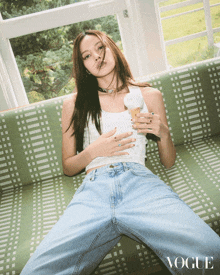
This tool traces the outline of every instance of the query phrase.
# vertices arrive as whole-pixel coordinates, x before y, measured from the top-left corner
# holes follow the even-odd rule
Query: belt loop
[[[92,173],[90,177],[90,180],[93,181],[94,181],[95,177],[95,172],[96,174],[97,169],[95,169],[90,173]]]

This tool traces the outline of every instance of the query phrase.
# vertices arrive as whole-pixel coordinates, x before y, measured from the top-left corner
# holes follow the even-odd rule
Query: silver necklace
[[[124,84],[117,89],[105,89],[98,86],[98,91],[105,93],[110,93],[110,94],[117,90],[118,92],[122,90],[123,90],[123,89],[125,86],[125,84]]]
[[[106,89],[99,87],[98,86],[98,91],[105,93],[113,93],[115,89]]]

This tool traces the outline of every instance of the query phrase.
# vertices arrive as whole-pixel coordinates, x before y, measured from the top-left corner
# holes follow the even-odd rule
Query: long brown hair
[[[104,33],[100,31],[96,30],[89,30],[84,33],[80,33],[77,37],[74,42],[73,55],[73,76],[75,79],[77,94],[74,111],[72,117],[69,128],[73,126],[74,131],[72,135],[75,135],[76,141],[76,148],[77,152],[83,151],[83,147],[84,131],[88,121],[90,115],[92,120],[95,124],[97,131],[101,134],[101,127],[100,123],[101,109],[100,103],[98,95],[98,83],[96,77],[88,73],[84,65],[82,56],[80,50],[80,45],[83,38],[87,35],[93,35],[99,38],[104,46],[110,48],[114,57],[115,61],[115,68],[116,82],[117,84],[116,91],[118,87],[121,79],[124,87],[131,85],[136,86],[140,86],[145,87],[151,85],[147,83],[135,83],[134,79],[127,61],[122,53],[113,40]],[[105,54],[102,61],[104,60]]]

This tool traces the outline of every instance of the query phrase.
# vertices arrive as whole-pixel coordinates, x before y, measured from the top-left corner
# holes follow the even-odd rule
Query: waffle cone
[[[136,107],[138,108],[130,109],[130,112],[133,120],[134,119],[136,118],[136,114],[140,113],[140,107]],[[140,124],[136,122],[135,124],[138,125]]]

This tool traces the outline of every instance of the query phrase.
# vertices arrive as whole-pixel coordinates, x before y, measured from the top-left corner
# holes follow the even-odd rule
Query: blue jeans
[[[220,274],[220,237],[180,199],[176,193],[148,169],[138,163],[119,163],[102,167],[91,172],[86,176],[82,184],[78,189],[63,215],[39,246],[23,270],[21,275],[53,275],[90,274],[105,256],[118,242],[123,234],[150,247],[162,260],[172,274]],[[189,261],[187,266],[183,264],[190,256],[199,261],[198,267],[204,264],[205,257],[213,258],[207,269],[199,269]],[[214,266],[214,269],[208,269]]]

